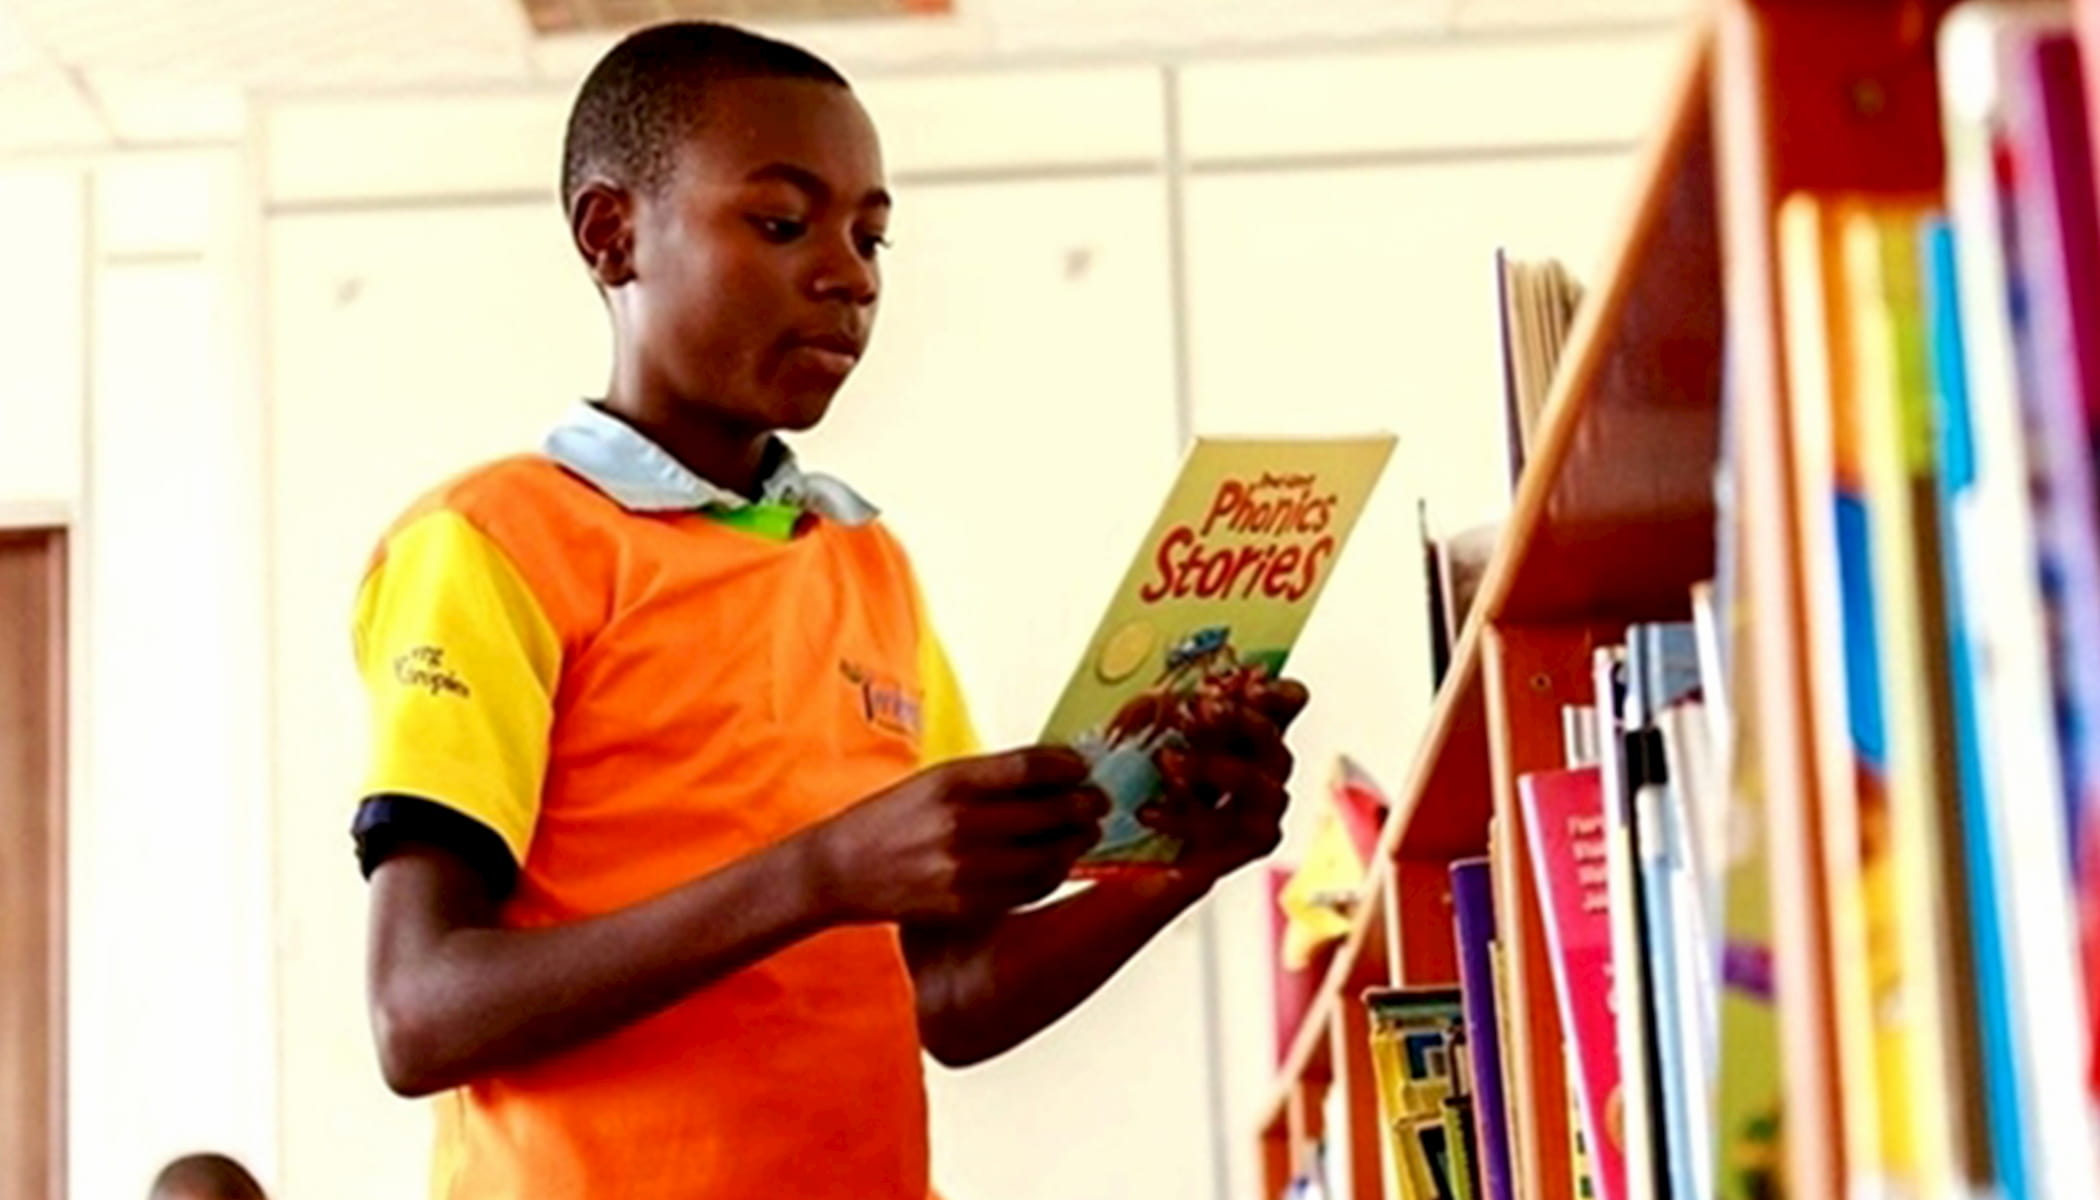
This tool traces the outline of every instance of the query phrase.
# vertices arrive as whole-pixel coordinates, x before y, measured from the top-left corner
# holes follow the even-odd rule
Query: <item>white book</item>
[[[2087,1059],[2070,890],[2063,881],[2067,852],[2044,607],[2039,587],[2036,532],[2029,498],[2016,337],[2008,300],[2011,279],[2004,233],[2008,216],[1994,161],[2001,131],[2010,39],[2037,30],[2070,27],[2064,4],[2000,1],[1964,4],[1948,16],[1939,33],[1942,97],[1977,473],[1974,495],[1950,514],[1963,556],[1963,599],[1984,667],[1976,680],[1984,774],[2003,851],[1996,874],[2009,893],[2009,954],[2021,986],[2014,989],[2032,1196],[2056,1200],[2091,1200],[2100,1194],[2100,1154],[2083,1076]]]

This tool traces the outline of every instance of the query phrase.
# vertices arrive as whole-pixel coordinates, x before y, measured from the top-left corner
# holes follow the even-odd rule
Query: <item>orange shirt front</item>
[[[698,512],[634,512],[547,458],[527,457],[485,468],[427,498],[390,533],[360,593],[356,647],[374,711],[375,747],[366,805],[404,799],[441,806],[498,835],[516,867],[503,923],[525,929],[578,920],[645,900],[789,836],[971,742],[950,670],[927,626],[905,556],[877,521],[805,520],[795,537],[772,538]],[[794,1196],[799,1200],[920,1200],[928,1194],[925,1102],[912,986],[893,926],[823,932],[615,1034],[440,1097],[435,1194],[457,1200]]]

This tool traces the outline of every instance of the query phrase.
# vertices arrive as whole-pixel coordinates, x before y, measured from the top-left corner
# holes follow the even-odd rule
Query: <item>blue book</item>
[[[2039,1200],[2025,1161],[2027,1137],[2004,921],[1997,867],[1999,853],[1983,765],[1978,680],[1982,668],[1964,596],[1962,526],[1956,511],[1964,507],[1977,480],[1953,234],[1947,221],[1928,221],[1922,235],[1934,410],[1938,492],[1956,757],[1971,933],[1969,975],[1975,982],[1984,1068],[1984,1099],[1993,1173],[2007,1200]]]
[[[1687,1043],[1704,1025],[1682,1005],[1693,964],[1680,961],[1681,922],[1692,919],[1677,908],[1700,893],[1689,877],[1689,830],[1683,796],[1671,786],[1658,721],[1664,709],[1699,695],[1701,676],[1695,628],[1686,623],[1638,625],[1628,630],[1627,777],[1633,805],[1640,920],[1646,958],[1646,993],[1657,1122],[1660,1129],[1658,1195],[1694,1195],[1707,1147],[1695,1143],[1692,1106],[1702,1101],[1708,1081],[1692,1079]]]

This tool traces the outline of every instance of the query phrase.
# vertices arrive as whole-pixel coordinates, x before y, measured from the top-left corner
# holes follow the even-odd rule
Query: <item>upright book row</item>
[[[1495,802],[1482,857],[1449,854],[1453,978],[1408,971],[1427,904],[1405,890],[1423,851],[1480,804],[1438,783],[1473,775],[1432,761],[1397,810],[1392,988],[1338,970],[1376,1087],[1379,1164],[1356,1163],[1350,1195],[1506,1199],[2100,1199],[2100,201],[2100,0],[1971,0],[1963,4],[1723,0],[1713,148],[1728,235],[1727,360],[1710,583],[1674,606],[1564,603],[1529,596],[1526,554],[1554,554],[1552,514],[1524,514],[1484,574],[1484,667],[1454,655],[1453,716],[1428,752],[1463,764],[1472,668],[1482,673]],[[1616,395],[1630,369],[1598,370],[1626,313],[1654,320],[1608,278],[1600,311],[1570,342],[1578,374],[1537,417],[1544,471],[1592,470],[1579,454],[1644,410]],[[1844,133],[1797,123],[1841,107],[1857,125]],[[1614,275],[1654,278],[1632,252]]]

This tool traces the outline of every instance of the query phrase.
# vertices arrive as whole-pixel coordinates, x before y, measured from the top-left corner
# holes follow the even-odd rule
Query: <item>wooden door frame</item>
[[[74,524],[63,511],[20,505],[0,506],[0,545],[40,545],[48,558],[49,660],[45,663],[47,715],[44,793],[47,871],[42,889],[47,907],[45,1042],[43,1161],[29,1178],[41,1177],[41,1187],[17,1194],[18,1181],[0,1174],[0,1196],[30,1200],[61,1200],[67,1193],[68,1105],[67,935],[69,923],[68,812],[74,769],[68,738],[75,722],[75,691],[72,685],[78,664],[77,613],[80,591],[77,582],[78,547]]]

